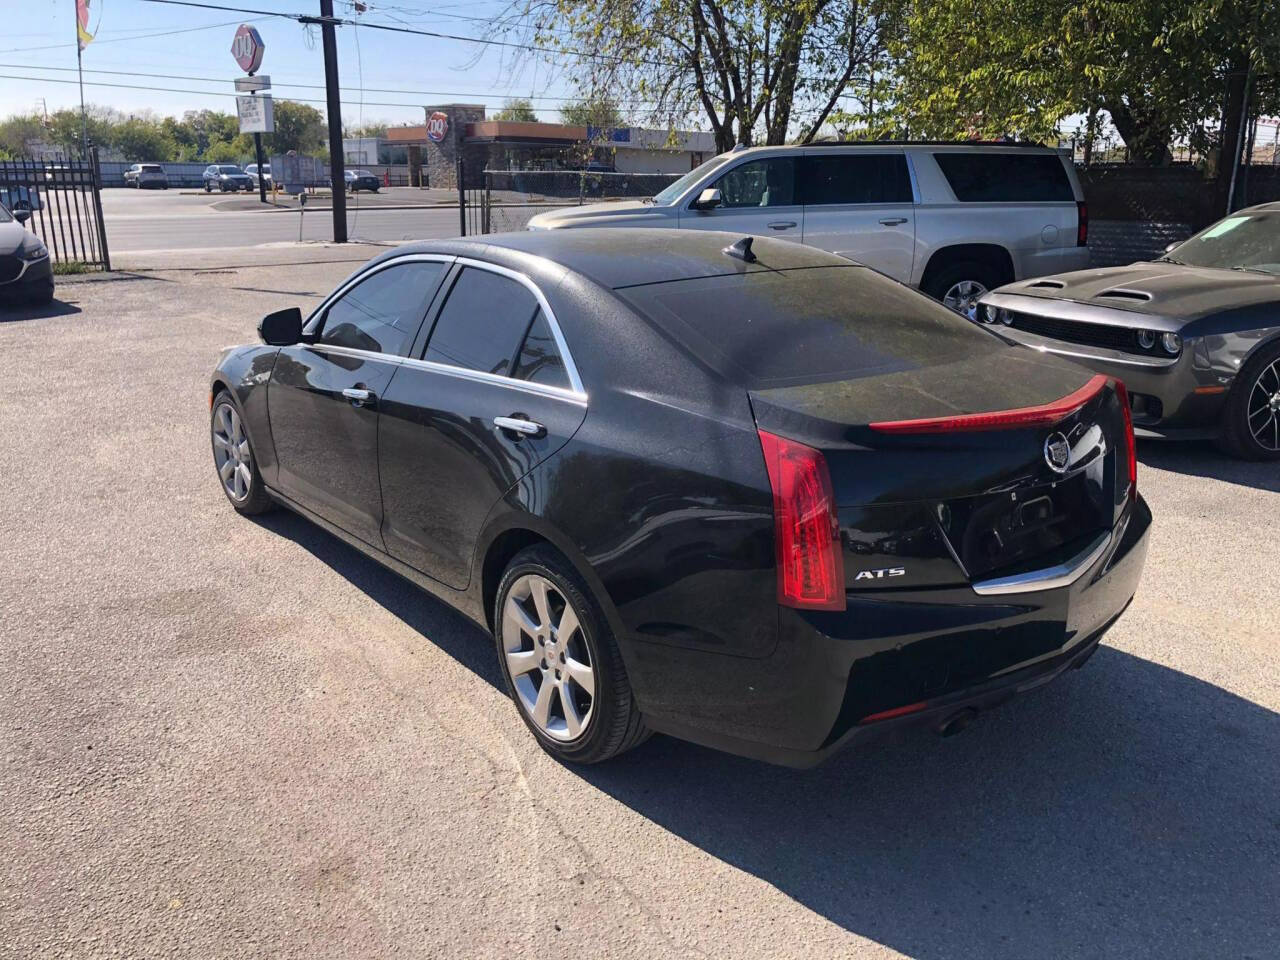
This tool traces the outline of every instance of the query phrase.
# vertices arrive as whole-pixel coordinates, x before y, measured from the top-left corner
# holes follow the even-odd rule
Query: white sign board
[[[269,75],[258,75],[235,78],[234,85],[236,92],[244,93],[264,91],[271,89],[271,80]]]
[[[274,133],[274,121],[271,95],[261,96],[236,96],[240,133]]]

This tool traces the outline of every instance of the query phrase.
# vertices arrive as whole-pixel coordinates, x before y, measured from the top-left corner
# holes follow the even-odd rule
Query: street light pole
[[[339,84],[333,5],[332,0],[320,0],[321,28],[326,87],[327,115],[329,130],[329,138],[333,224],[333,238],[335,243],[347,243],[346,194]]]

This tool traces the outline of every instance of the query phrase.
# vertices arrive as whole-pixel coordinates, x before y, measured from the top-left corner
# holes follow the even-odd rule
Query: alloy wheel
[[[248,440],[238,413],[230,403],[223,402],[216,408],[212,430],[215,465],[225,491],[230,498],[237,503],[244,502],[249,497],[252,478],[252,456]]]
[[[978,310],[978,299],[987,292],[987,288],[980,282],[973,280],[961,280],[951,286],[944,295],[943,300],[944,305],[958,313],[976,321]]]
[[[501,634],[506,666],[522,709],[533,724],[547,737],[562,742],[576,741],[585,733],[593,717],[596,685],[596,671],[581,628],[579,617],[573,606],[551,580],[537,574],[526,574],[515,581],[508,592],[502,614]]]
[[[1256,443],[1266,450],[1272,452],[1280,451],[1280,357],[1261,370],[1250,391],[1247,403],[1246,423]]]

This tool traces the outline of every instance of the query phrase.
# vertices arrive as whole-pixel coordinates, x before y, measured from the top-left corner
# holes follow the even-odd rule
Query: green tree
[[[41,116],[35,114],[27,115],[14,114],[0,122],[0,153],[6,159],[17,159],[28,153],[27,142],[45,140],[47,133]]]
[[[324,115],[313,106],[285,100],[275,100],[274,105],[275,132],[264,137],[264,149],[271,154],[284,154],[291,150],[304,155],[317,155],[327,152],[327,128]]]
[[[594,97],[567,104],[560,109],[562,122],[569,125],[588,126],[606,129],[616,129],[627,125],[615,100],[607,97]]]
[[[646,119],[657,126],[674,127],[697,115],[706,116],[721,151],[740,143],[780,144],[793,137],[806,142],[814,137],[846,94],[864,77],[883,66],[887,33],[899,24],[898,8],[908,0],[557,0],[528,0],[516,22],[540,43],[595,57],[583,58],[579,86],[591,94],[624,89],[647,101]]]
[[[537,122],[538,118],[531,100],[524,98],[508,98],[504,103],[502,108],[494,114],[493,119],[503,121]]]
[[[344,136],[351,138],[386,138],[388,125],[385,121],[372,121],[348,129]]]
[[[163,123],[151,116],[130,116],[120,122],[112,125],[106,135],[106,144],[116,150],[128,161],[169,160],[175,157],[178,150],[174,140],[168,136]]]
[[[1033,139],[1051,138],[1063,117],[1105,110],[1135,160],[1153,165],[1169,162],[1171,141],[1190,135],[1199,123],[1219,117],[1224,98],[1242,90],[1247,72],[1275,66],[1275,38],[1280,35],[1280,6],[1260,0],[935,0],[914,4],[893,47],[897,81],[893,92],[898,122],[919,135],[945,137],[1017,135]],[[1224,128],[1231,140],[1232,110],[1228,107]]]

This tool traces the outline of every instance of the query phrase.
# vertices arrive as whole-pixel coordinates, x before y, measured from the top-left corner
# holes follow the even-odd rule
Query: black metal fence
[[[459,161],[456,170],[459,198],[460,230],[463,236],[523,230],[535,215],[545,211],[591,203],[652,197],[676,180],[680,175],[623,173],[589,170],[484,170],[481,175],[468,177],[464,165]]]
[[[110,261],[101,204],[99,167],[96,148],[91,148],[89,158],[85,160],[62,159],[44,160],[25,158],[12,161],[0,161],[0,203],[15,213],[26,210],[31,215],[26,225],[46,243],[55,264],[78,264],[110,271]]]

